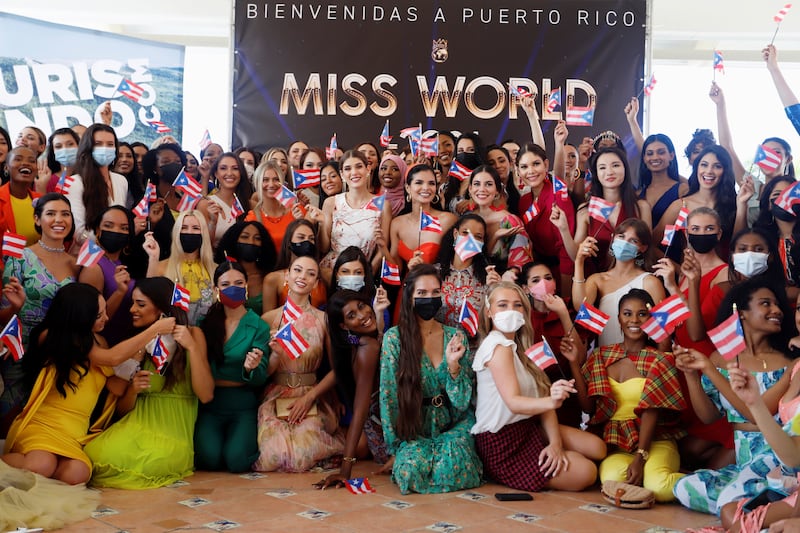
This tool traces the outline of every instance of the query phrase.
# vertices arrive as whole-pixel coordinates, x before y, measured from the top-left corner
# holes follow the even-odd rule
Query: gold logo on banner
[[[433,40],[432,47],[431,57],[435,63],[444,63],[448,59],[449,55],[447,48],[448,42],[446,39],[437,39]]]

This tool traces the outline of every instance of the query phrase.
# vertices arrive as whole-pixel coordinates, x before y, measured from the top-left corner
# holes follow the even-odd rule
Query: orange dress
[[[406,264],[413,257],[415,252],[419,249],[422,253],[423,263],[430,264],[434,263],[439,252],[440,248],[440,244],[435,242],[427,242],[423,243],[416,249],[412,250],[401,240],[398,245],[398,253]]]

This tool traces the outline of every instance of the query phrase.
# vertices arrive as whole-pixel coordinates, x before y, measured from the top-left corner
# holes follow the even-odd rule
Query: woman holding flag
[[[209,227],[213,244],[217,245],[227,230],[243,217],[247,210],[244,206],[249,206],[249,200],[252,195],[252,187],[246,174],[244,164],[234,153],[229,152],[221,155],[214,163],[211,169],[211,173],[217,184],[215,191],[207,197],[208,203],[207,207]]]
[[[770,235],[777,244],[778,252],[775,257],[771,257],[772,262],[779,262],[787,287],[787,296],[791,299],[796,296],[800,282],[800,247],[795,243],[800,243],[800,227],[796,213],[795,204],[780,203],[784,192],[788,189],[796,186],[798,182],[788,176],[775,177],[764,189],[760,203],[760,211],[757,219],[753,226]],[[795,188],[793,192],[800,190]],[[786,196],[794,194],[790,192]]]
[[[592,416],[588,424],[601,427],[605,442],[612,448],[612,452],[599,466],[600,481],[620,481],[644,487],[653,491],[657,502],[673,501],[673,486],[684,475],[679,473],[680,459],[676,442],[685,432],[679,424],[679,414],[686,406],[672,354],[661,352],[648,345],[648,338],[643,328],[650,315],[649,308],[655,304],[648,291],[633,289],[620,299],[618,307],[618,320],[623,332],[622,342],[596,348],[581,366],[581,351],[572,338],[566,338],[562,345],[562,353],[569,359],[582,409]]]
[[[312,256],[299,256],[292,261],[285,275],[288,291],[285,305],[261,315],[273,334],[269,346],[271,350],[267,372],[272,378],[258,411],[258,440],[260,455],[251,467],[258,471],[306,472],[316,464],[342,452],[344,439],[339,427],[338,403],[330,393],[335,383],[335,375],[331,370],[321,378],[317,375],[326,352],[330,353],[327,318],[323,312],[313,307],[310,296],[320,280],[320,266]]]
[[[489,287],[480,320],[481,344],[472,363],[477,379],[476,423],[471,430],[486,474],[497,482],[518,490],[533,491],[548,489],[580,491],[594,484],[598,471],[593,461],[605,457],[606,447],[598,437],[576,429],[559,425],[556,410],[571,393],[575,393],[574,380],[561,379],[551,384],[543,370],[557,361],[546,341],[534,345],[529,301],[522,288],[505,280]],[[583,346],[572,328],[569,335],[574,335],[576,346]]]
[[[700,420],[709,423],[724,416],[733,424],[736,447],[736,463],[716,470],[704,469],[698,470],[682,479],[675,485],[674,494],[683,505],[691,509],[717,515],[725,504],[741,499],[753,497],[767,487],[766,475],[781,463],[757,426],[749,409],[731,388],[726,367],[734,358],[738,367],[749,372],[756,381],[768,410],[774,416],[778,408],[778,403],[789,385],[790,373],[785,370],[793,363],[786,355],[788,342],[794,330],[792,315],[782,286],[773,287],[773,282],[762,277],[755,277],[732,288],[719,307],[717,322],[720,326],[708,332],[718,351],[709,356],[690,348],[675,346],[677,367],[685,373],[692,405]]]
[[[456,221],[456,215],[445,211],[440,211],[434,206],[438,204],[437,184],[433,169],[425,163],[411,166],[407,171],[405,179],[406,205],[410,211],[393,219],[391,223],[390,236],[390,260],[395,263],[399,257],[409,269],[421,263],[434,263],[439,251],[444,228],[451,228]]]
[[[117,403],[116,412],[124,416],[84,448],[93,465],[92,484],[96,486],[130,489],[144,489],[165,486],[191,474],[194,468],[193,436],[199,401],[207,404],[214,396],[214,382],[208,363],[205,338],[199,329],[187,325],[186,312],[173,304],[174,283],[163,276],[139,280],[134,290],[131,311],[134,328],[140,331],[150,328],[167,315],[174,318],[174,328],[169,332],[162,331],[141,347],[134,357],[140,364],[140,369],[133,376],[127,390]]]

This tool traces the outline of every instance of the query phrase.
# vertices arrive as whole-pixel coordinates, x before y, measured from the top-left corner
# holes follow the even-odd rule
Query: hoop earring
[[[410,194],[406,194],[405,197],[405,199],[407,203],[411,203],[411,199]]]
[[[435,204],[439,204],[441,200],[440,196],[438,193],[434,196],[433,203]]]

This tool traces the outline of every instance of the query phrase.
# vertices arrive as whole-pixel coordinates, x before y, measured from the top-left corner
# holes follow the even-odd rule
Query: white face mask
[[[768,260],[769,254],[758,252],[749,251],[732,254],[734,269],[745,277],[752,277],[764,273],[768,267]]]
[[[347,289],[355,291],[359,291],[365,284],[363,275],[340,275],[337,279],[337,283],[340,289]]]
[[[496,329],[504,333],[513,333],[519,330],[525,323],[525,317],[520,311],[512,310],[507,310],[495,313],[492,319],[494,325]]]

